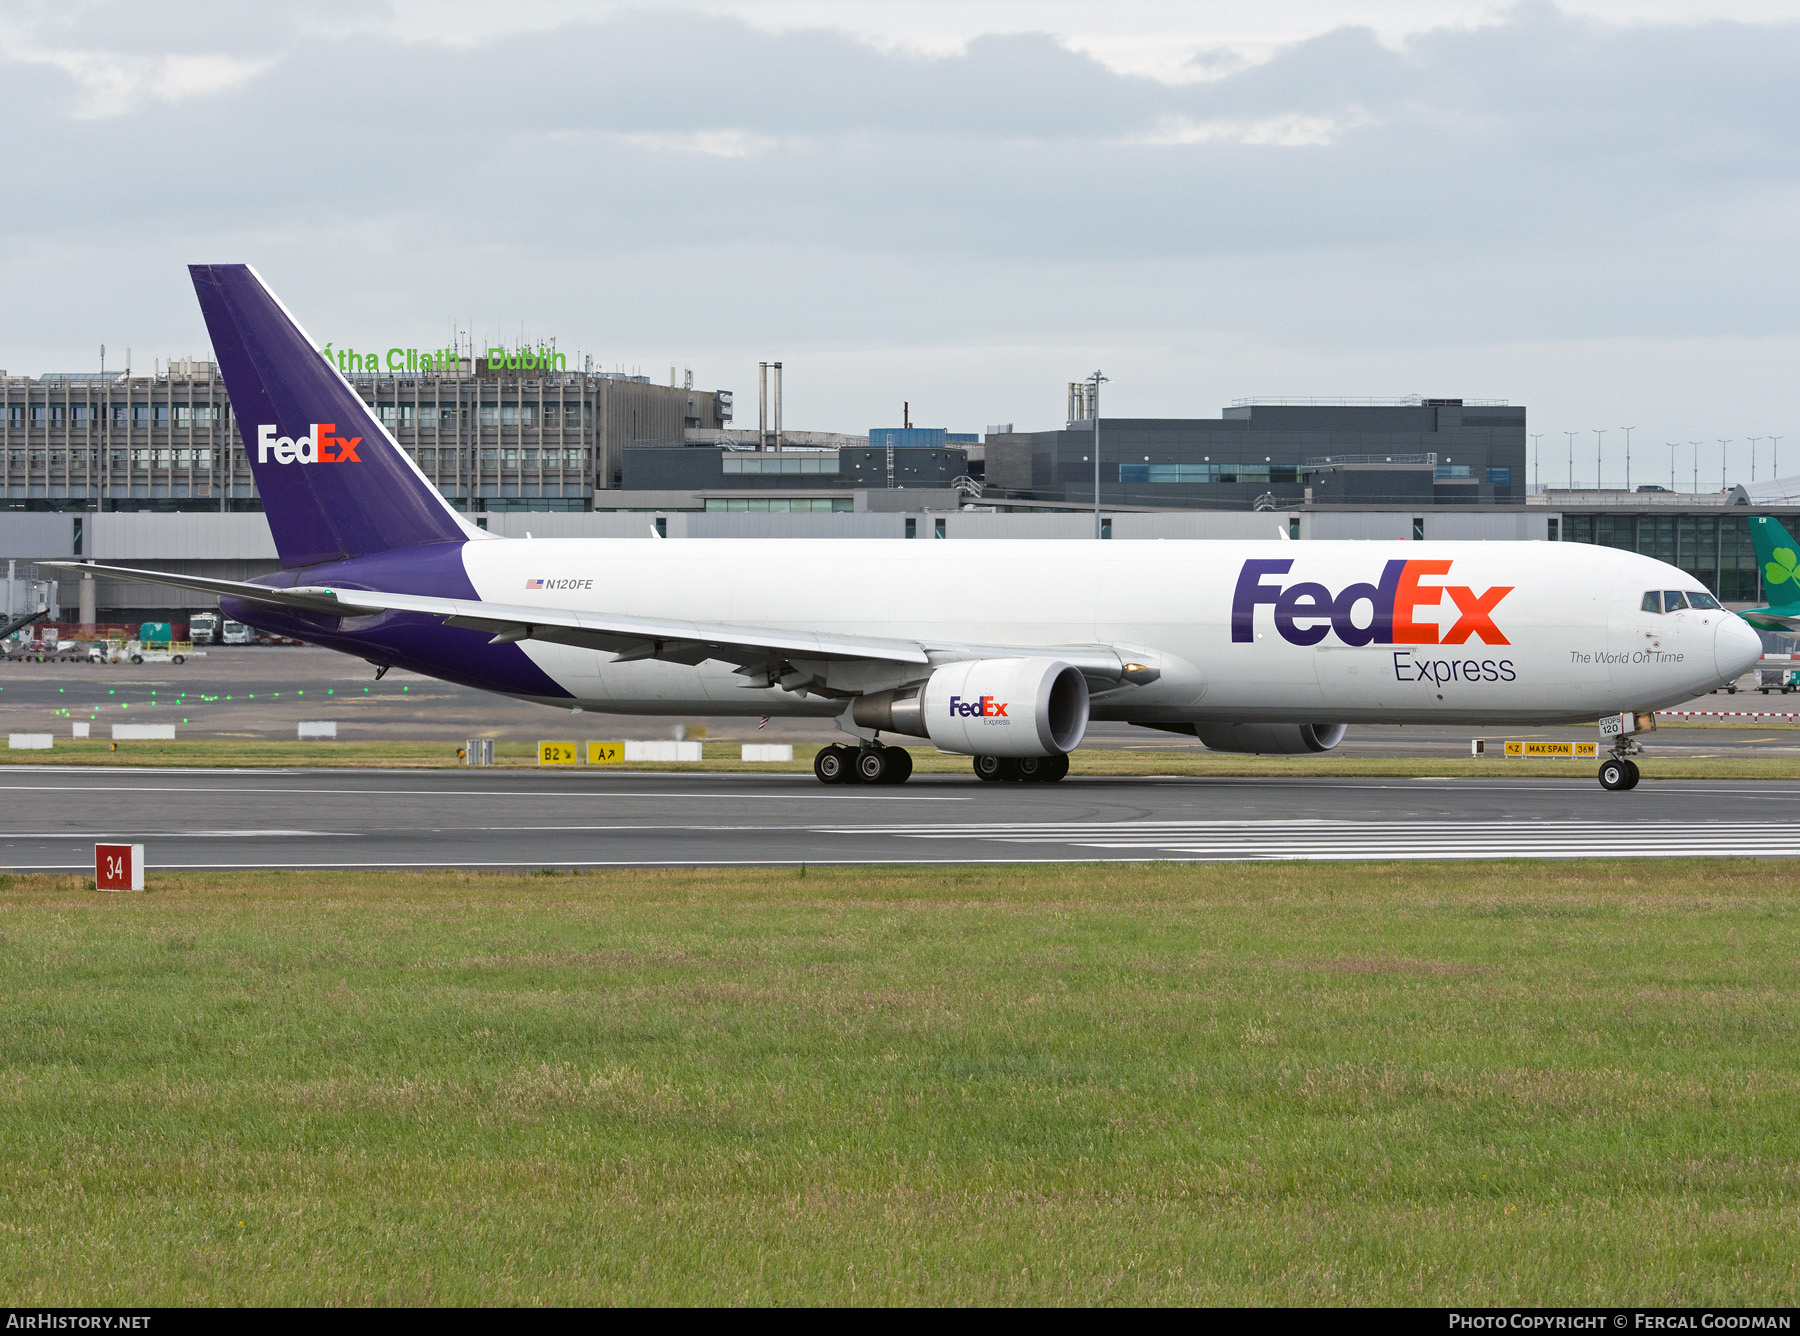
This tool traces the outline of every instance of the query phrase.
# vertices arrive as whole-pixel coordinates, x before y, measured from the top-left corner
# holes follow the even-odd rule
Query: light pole
[[[1090,402],[1093,418],[1094,538],[1098,541],[1102,536],[1102,526],[1100,496],[1100,419],[1098,403],[1099,386],[1108,379],[1097,369],[1087,380],[1092,387]]]
[[[1771,478],[1779,478],[1778,453],[1778,444],[1781,436],[1771,436],[1772,448],[1772,455]]]
[[[1563,434],[1568,438],[1569,456],[1569,477],[1568,488],[1572,493],[1573,489],[1574,439],[1578,432],[1565,430]]]
[[[1755,437],[1746,439],[1750,440],[1751,452],[1750,477],[1753,483],[1756,479],[1756,445],[1763,437]]]
[[[1602,490],[1601,463],[1601,449],[1605,429],[1591,429],[1596,436],[1596,491]]]
[[[1693,454],[1693,492],[1698,495],[1698,446],[1703,442],[1697,441],[1688,442],[1692,448]]]
[[[1732,441],[1728,438],[1716,438],[1721,447],[1721,491],[1725,490],[1727,469],[1727,455],[1726,448]]]
[[[1533,472],[1532,489],[1535,493],[1539,488],[1539,469],[1538,465],[1539,455],[1539,443],[1542,433],[1529,435],[1533,445]]]
[[[1670,491],[1674,493],[1677,489],[1676,480],[1676,452],[1678,443],[1674,442],[1666,443],[1671,451],[1671,476]]]
[[[1630,433],[1635,430],[1635,426],[1630,426],[1619,428],[1626,434],[1625,455],[1625,488],[1628,493],[1631,489],[1630,472]]]

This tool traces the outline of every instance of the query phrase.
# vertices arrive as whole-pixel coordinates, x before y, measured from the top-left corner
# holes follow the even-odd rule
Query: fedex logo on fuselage
[[[1007,711],[1008,703],[997,701],[993,696],[983,696],[973,701],[953,694],[948,703],[949,713],[954,717],[1009,718]]]
[[[1234,593],[1231,622],[1232,642],[1253,642],[1255,609],[1265,603],[1273,606],[1275,629],[1286,642],[1304,647],[1316,644],[1332,633],[1346,645],[1393,644],[1467,644],[1472,636],[1489,645],[1511,644],[1493,621],[1493,610],[1515,587],[1497,586],[1479,592],[1467,586],[1421,582],[1450,574],[1452,560],[1397,560],[1386,562],[1379,584],[1353,583],[1334,593],[1324,584],[1306,581],[1289,584],[1265,582],[1265,577],[1286,575],[1294,563],[1288,559],[1255,559],[1244,562]],[[1417,609],[1440,605],[1446,595],[1457,610],[1457,620],[1445,630],[1436,624],[1415,622]],[[1358,613],[1361,604],[1368,604],[1368,613]]]
[[[335,435],[335,423],[312,423],[310,432],[297,438],[276,435],[277,428],[272,425],[259,425],[257,429],[258,463],[268,463],[272,453],[276,464],[300,463],[305,464],[363,462],[356,451],[362,440],[360,436],[348,438]]]

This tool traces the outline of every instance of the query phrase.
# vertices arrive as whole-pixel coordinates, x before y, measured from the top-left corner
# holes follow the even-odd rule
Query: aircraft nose
[[[1725,681],[1734,680],[1755,665],[1763,653],[1762,643],[1755,629],[1739,616],[1729,614],[1720,621],[1715,633],[1715,662],[1720,678]]]

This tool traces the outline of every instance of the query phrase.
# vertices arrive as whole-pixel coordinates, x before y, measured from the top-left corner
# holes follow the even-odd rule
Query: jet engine
[[[1344,724],[1282,723],[1258,723],[1224,724],[1199,723],[1193,726],[1193,733],[1208,749],[1239,753],[1291,755],[1329,751],[1339,745],[1347,732]]]
[[[852,719],[861,726],[929,740],[945,752],[999,757],[1042,757],[1066,754],[1080,745],[1089,719],[1089,694],[1085,678],[1075,666],[1050,658],[969,660],[943,665],[923,685],[862,696],[853,704]]]

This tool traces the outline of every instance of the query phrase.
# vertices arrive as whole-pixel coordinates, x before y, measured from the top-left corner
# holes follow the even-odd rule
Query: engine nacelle
[[[1239,753],[1291,755],[1329,751],[1341,743],[1347,731],[1344,724],[1273,723],[1213,724],[1194,724],[1194,733],[1208,749]]]
[[[1044,757],[1072,752],[1082,741],[1089,718],[1089,693],[1084,675],[1071,664],[1050,658],[968,660],[939,667],[921,688],[909,688],[861,697],[853,704],[852,719],[864,727],[928,739],[944,752],[1005,757]]]

